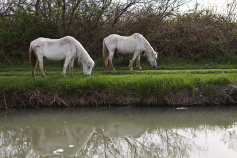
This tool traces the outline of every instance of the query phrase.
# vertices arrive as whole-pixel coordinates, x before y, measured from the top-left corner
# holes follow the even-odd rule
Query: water
[[[137,157],[182,158],[220,158],[224,157],[233,158],[237,158],[237,108],[233,107],[204,107],[200,108],[194,107],[184,108],[180,107],[178,108],[83,108],[71,110],[69,109],[31,109],[7,111],[0,111],[0,157],[32,158],[37,157],[88,157],[92,158],[109,157]]]

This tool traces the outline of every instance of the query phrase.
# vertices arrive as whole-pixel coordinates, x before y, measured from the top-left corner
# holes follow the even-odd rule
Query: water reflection
[[[227,145],[229,149],[235,149],[233,150],[237,151],[237,123],[234,124],[227,129],[226,132],[222,135],[221,140],[222,141]]]
[[[170,157],[175,158],[186,158],[201,157],[205,158],[220,157],[237,157],[237,108],[192,108],[179,110],[174,108],[122,108],[102,109],[84,108],[75,110],[63,109],[54,110],[44,109],[34,109],[7,111],[0,111],[0,157],[34,157],[130,157],[155,157],[166,158]]]
[[[55,155],[63,155],[72,157],[72,156],[76,155],[76,153],[82,149],[82,148],[87,142],[91,137],[95,130],[95,128],[93,127],[89,127],[83,126],[85,127],[75,128],[66,128],[68,127],[60,128],[47,128],[43,127],[33,128],[32,133],[32,142],[33,150],[35,154],[44,156]]]

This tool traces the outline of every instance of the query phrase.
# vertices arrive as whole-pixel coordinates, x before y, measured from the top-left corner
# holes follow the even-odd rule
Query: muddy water
[[[69,110],[71,109],[29,109],[21,110],[17,109],[10,111],[0,111],[0,157],[34,158],[35,157],[98,157],[137,157],[184,158],[216,158],[220,157],[237,158],[237,107],[204,107],[200,108],[194,107],[184,108],[180,108],[84,108]]]

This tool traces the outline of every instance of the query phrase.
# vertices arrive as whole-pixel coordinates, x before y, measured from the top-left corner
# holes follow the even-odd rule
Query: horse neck
[[[88,53],[87,52],[82,45],[78,42],[76,45],[77,49],[77,55],[78,59],[79,59],[87,61],[90,59],[92,60]]]
[[[154,50],[146,39],[145,38],[143,39],[145,48],[147,53],[149,54],[153,54]]]

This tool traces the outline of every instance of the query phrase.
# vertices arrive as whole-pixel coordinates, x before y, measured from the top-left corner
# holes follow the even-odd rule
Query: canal
[[[133,157],[183,158],[211,158],[224,157],[233,158],[237,157],[237,107],[226,106],[220,107],[206,107],[163,107],[155,108],[145,107],[127,108],[123,107],[103,108],[80,108],[72,109],[60,108],[54,109],[50,108],[32,109],[15,109],[10,111],[0,110],[0,157],[34,158],[43,157],[90,157],[94,158],[107,157],[124,157],[128,158]]]

